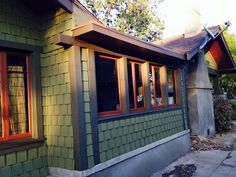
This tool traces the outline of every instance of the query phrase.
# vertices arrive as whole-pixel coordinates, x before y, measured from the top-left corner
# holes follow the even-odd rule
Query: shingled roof
[[[195,36],[187,38],[186,38],[184,34],[170,38],[165,39],[155,42],[155,44],[162,46],[180,54],[187,55],[185,54],[190,53],[197,49],[200,45],[204,43],[208,34],[204,28],[200,33]],[[212,33],[214,36],[218,34],[220,31],[220,26],[215,26],[207,28],[212,32]]]

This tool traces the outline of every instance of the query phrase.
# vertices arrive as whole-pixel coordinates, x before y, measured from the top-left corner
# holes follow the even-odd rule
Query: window
[[[169,105],[173,105],[177,103],[176,100],[176,92],[175,77],[175,70],[173,69],[168,68],[167,71],[167,77],[168,93],[168,103]]]
[[[130,108],[131,110],[135,110],[144,108],[144,91],[142,79],[141,64],[133,61],[128,61],[128,76],[129,92],[129,96]]]
[[[96,79],[97,89],[97,95],[98,111],[100,115],[105,115],[116,114],[121,112],[121,102],[119,90],[120,86],[119,85],[119,74],[117,64],[117,57],[115,57],[108,55],[104,55],[97,53],[95,55]]]
[[[151,66],[150,69],[150,85],[151,99],[151,103],[153,107],[157,107],[164,106],[162,95],[161,87],[160,76],[160,68],[157,66]]]
[[[0,74],[1,72],[0,79],[0,105],[1,127],[0,129],[1,141],[5,141],[19,138],[31,136],[31,125],[30,106],[30,102],[29,71],[29,57],[26,55],[11,53],[2,52],[0,56]]]

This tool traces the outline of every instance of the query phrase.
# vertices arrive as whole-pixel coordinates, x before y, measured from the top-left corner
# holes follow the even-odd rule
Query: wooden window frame
[[[156,101],[154,102],[154,105],[151,104],[153,109],[158,109],[167,107],[167,106],[164,102],[165,97],[163,88],[160,84],[161,97],[163,102],[163,105],[159,105],[159,107],[156,103]],[[160,78],[162,77],[161,74],[160,70],[161,66],[150,65],[151,69],[152,79],[153,81],[153,85],[155,88],[156,84],[156,80],[155,76],[154,72],[155,73],[154,69],[157,68],[159,69],[159,78],[160,76],[159,81],[161,85],[161,81]],[[154,101],[155,99],[156,100],[156,90],[154,87]]]
[[[134,97],[133,98],[134,104],[134,108],[130,108],[130,112],[141,112],[146,110],[145,94],[144,84],[143,79],[142,63],[135,61],[129,61],[131,64],[132,81],[133,87],[133,93]],[[139,65],[139,66],[141,70],[141,77],[140,77],[142,81],[142,86],[143,98],[144,106],[140,108],[137,107],[137,93],[135,85],[136,87],[136,78],[135,65]],[[129,104],[128,106],[130,106]],[[128,84],[129,86],[129,83]]]
[[[30,78],[30,72],[29,55],[21,53],[14,53],[15,54],[25,56],[26,64],[26,69],[25,74],[26,72],[27,86],[27,94],[28,102],[27,106],[28,112],[28,120],[29,132],[24,133],[20,134],[10,135],[9,120],[9,115],[8,117],[9,111],[8,85],[8,81],[7,76],[8,76],[7,63],[7,54],[14,54],[12,53],[14,52],[10,52],[2,51],[4,52],[0,52],[0,58],[1,76],[0,74],[2,85],[2,89],[0,90],[1,98],[2,124],[2,135],[0,138],[0,142],[6,142],[12,140],[23,138],[31,137],[32,135],[32,120],[31,101],[31,97]]]
[[[178,81],[177,76],[178,69],[174,68],[172,68],[168,67],[166,70],[166,74],[168,70],[169,69],[173,71],[173,76],[172,78],[174,86],[175,96],[175,103],[173,104],[169,104],[169,100],[168,91],[167,92],[167,103],[169,107],[174,107],[179,106],[179,102],[180,100],[179,95],[179,91],[178,86],[179,88],[180,84],[179,82],[181,81]],[[166,83],[166,84],[168,88],[168,80]]]
[[[98,56],[103,59],[111,60],[115,60],[116,61],[117,69],[117,75],[118,89],[119,99],[120,107],[119,105],[119,110],[111,111],[98,112],[98,115],[101,117],[113,116],[117,115],[122,114],[122,95],[121,90],[120,75],[120,71],[118,63],[118,60],[121,58],[117,57],[110,56],[106,54],[99,54]],[[97,53],[101,53],[99,52],[94,52]],[[95,59],[96,61],[96,58]]]

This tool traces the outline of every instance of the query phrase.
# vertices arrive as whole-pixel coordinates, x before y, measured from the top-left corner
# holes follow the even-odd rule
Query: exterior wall
[[[0,176],[3,177],[11,177],[15,176],[24,177],[32,177],[30,176],[39,177],[44,177],[48,174],[47,161],[47,152],[46,145],[42,147],[29,149],[29,150],[20,151],[15,153],[12,153],[0,156]]]
[[[0,0],[0,40],[4,40],[8,41],[37,46],[39,46],[42,44],[41,37],[40,24],[38,20],[39,16],[22,5],[19,1],[13,0]],[[13,176],[28,177],[32,176],[39,177],[44,177],[48,174],[47,163],[47,152],[46,145],[38,148],[33,148],[21,151],[5,154],[0,156],[0,176],[9,177]]]
[[[1,0],[0,3],[0,39],[10,41],[22,43],[27,44],[40,46],[42,41],[41,40],[40,24],[38,20],[34,20],[39,18],[39,16],[33,12],[26,8],[17,1],[15,0]]]
[[[86,128],[86,143],[87,149],[88,167],[90,168],[94,166],[94,160],[93,147],[92,136],[91,119],[90,100],[89,91],[88,68],[88,59],[87,50],[84,48],[82,48],[81,51],[82,70],[83,80],[83,86],[84,104],[84,109]]]
[[[40,54],[41,64],[42,105],[42,109],[44,130],[44,136],[46,139],[44,146],[16,152],[0,156],[0,176],[9,177],[14,176],[29,177],[27,176],[44,177],[48,174],[47,166],[52,166],[70,169],[74,169],[73,131],[72,130],[70,78],[68,68],[69,52],[61,47],[54,45],[54,35],[62,33],[67,35],[71,35],[71,30],[73,27],[72,15],[59,8],[56,12],[52,12],[42,15],[38,14],[16,0],[0,0],[0,40],[10,41],[29,45],[42,47],[44,51]]]
[[[71,112],[70,78],[68,66],[69,55],[69,51],[65,50],[61,47],[54,45],[54,36],[61,33],[71,35],[72,21],[72,15],[68,13],[61,9],[56,10],[58,11],[47,14],[42,18],[43,26],[42,36],[43,40],[43,52],[41,55],[41,65],[42,87],[43,108],[44,130],[44,134],[46,139],[46,143],[48,148],[48,166],[59,167],[69,169],[74,169],[74,153],[72,121]]]
[[[184,73],[182,69],[181,72],[180,77],[181,82],[180,86],[181,96],[182,94],[181,100],[182,106],[175,108],[167,108],[155,111],[144,113],[123,115],[119,116],[106,120],[99,120],[98,116],[97,118],[99,140],[99,144],[98,144],[100,152],[99,153],[100,162],[104,162],[110,159],[152,143],[175,134],[183,131],[187,129],[187,111],[185,87],[184,78]],[[91,112],[92,108],[90,94],[89,95],[90,90],[89,85],[90,80],[88,68],[89,68],[88,55],[88,50],[85,48],[81,48],[81,60],[82,64],[83,84],[84,106],[84,110],[86,125],[87,154],[88,162],[88,167],[90,168],[94,166],[94,162],[95,156],[93,149],[92,127]]]
[[[214,70],[217,70],[218,68],[218,67],[214,59],[214,58],[210,52],[208,51],[205,55],[205,59],[208,65],[208,67]]]
[[[182,109],[178,109],[173,111],[166,111],[162,113],[151,113],[146,115],[128,116],[127,119],[117,120],[99,124],[99,136],[100,156],[101,162],[108,160],[117,156],[136,149],[152,143],[159,140],[172,135],[179,132],[183,131],[183,116]]]

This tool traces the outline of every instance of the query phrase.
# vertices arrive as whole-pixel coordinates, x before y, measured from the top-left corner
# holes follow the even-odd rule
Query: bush
[[[214,111],[215,119],[216,131],[220,132],[230,130],[231,127],[232,115],[233,114],[232,105],[229,100],[227,100],[219,96],[215,96],[214,99]]]
[[[234,98],[232,101],[231,99],[232,109],[232,120],[236,120],[236,101]]]

